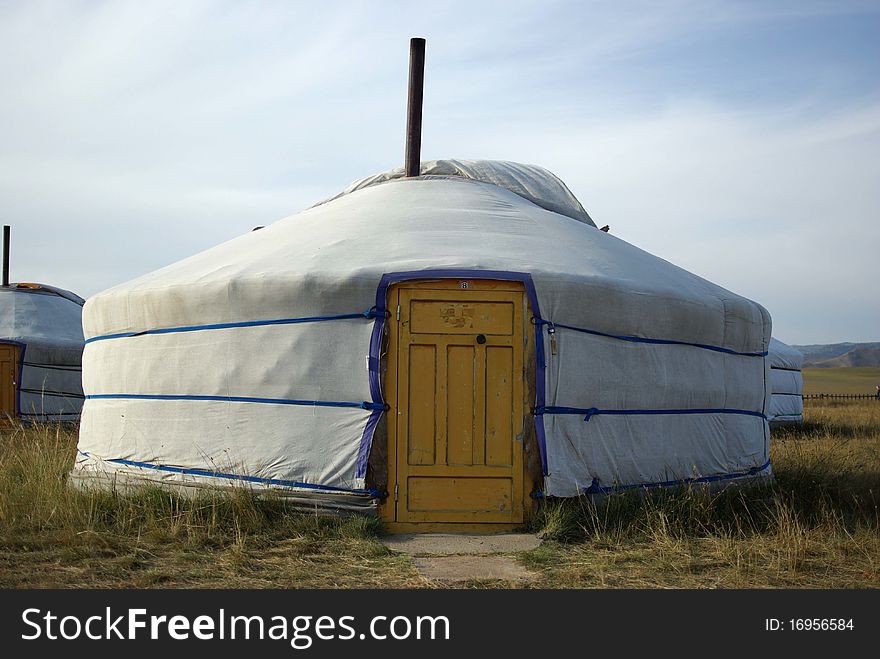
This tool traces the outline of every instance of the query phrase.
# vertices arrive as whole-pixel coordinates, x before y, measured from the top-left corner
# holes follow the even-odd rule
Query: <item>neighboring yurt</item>
[[[507,162],[443,160],[422,163],[421,176],[405,178],[400,170],[362,180],[329,201],[90,298],[85,306],[84,406],[75,476],[79,481],[113,483],[158,482],[199,487],[249,485],[317,506],[377,508],[386,521],[408,524],[518,524],[534,499],[688,483],[740,482],[770,474],[765,363],[771,327],[765,308],[599,230],[567,187],[546,169]]]
[[[29,283],[13,283],[0,287],[0,377],[2,381],[0,392],[0,413],[5,418],[19,418],[24,421],[77,421],[84,401],[81,379],[81,358],[84,344],[81,318],[83,299],[68,291],[43,284]]]
[[[770,345],[768,358],[770,366],[769,384],[771,391],[771,396],[768,414],[768,419],[772,427],[803,422],[803,380],[802,376],[803,354],[798,350],[772,337]]]

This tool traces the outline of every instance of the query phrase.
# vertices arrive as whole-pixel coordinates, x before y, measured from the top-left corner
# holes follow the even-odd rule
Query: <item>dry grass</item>
[[[547,538],[540,548],[518,558],[541,575],[537,587],[793,587],[846,588],[879,586],[880,540],[880,404],[868,403],[807,404],[805,425],[773,432],[772,455],[777,482],[772,487],[729,490],[711,495],[695,490],[657,493],[647,497],[616,495],[599,509],[585,501],[567,501],[546,506],[534,525]],[[75,453],[76,433],[56,426],[30,428],[12,427],[0,432],[0,587],[425,587],[408,557],[392,554],[377,540],[382,528],[376,520],[320,518],[286,511],[279,501],[257,499],[245,491],[184,499],[159,489],[146,489],[134,495],[72,489],[64,483]],[[469,585],[504,586],[497,582]]]
[[[802,370],[804,389],[804,393],[811,394],[819,393],[834,394],[876,394],[876,384],[880,384],[880,368],[872,367],[842,367],[840,368],[806,368]]]
[[[650,496],[616,495],[600,508],[583,501],[568,501],[547,507],[541,520],[548,542],[523,558],[543,574],[545,587],[792,587],[837,588],[880,587],[880,512],[880,404],[871,402],[806,405],[806,424],[774,431],[770,452],[777,482],[771,487],[728,490],[713,494],[695,490],[656,493]]]
[[[4,430],[0,436],[0,587],[220,587],[243,588],[280,587],[410,587],[422,583],[407,560],[393,555],[376,539],[381,527],[377,520],[361,517],[341,519],[289,513],[279,501],[259,500],[248,492],[205,494],[197,498],[183,498],[157,488],[145,489],[132,496],[97,490],[83,492],[67,486],[64,479],[74,460],[76,432],[52,425],[25,429],[19,426]]]

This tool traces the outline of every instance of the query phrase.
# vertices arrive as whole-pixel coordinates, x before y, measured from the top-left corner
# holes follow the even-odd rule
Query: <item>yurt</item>
[[[798,350],[773,337],[770,343],[768,359],[770,367],[769,383],[771,395],[768,418],[771,427],[803,422],[803,380],[802,376],[803,354]]]
[[[766,309],[600,230],[567,187],[545,168],[508,162],[443,160],[423,162],[416,177],[397,170],[363,179],[324,203],[90,298],[84,308],[83,382],[86,395],[74,476],[80,483],[166,483],[189,488],[250,486],[308,506],[377,511],[388,522],[417,529],[521,524],[536,499],[693,483],[727,484],[769,476],[766,368],[771,325]]]
[[[77,421],[84,401],[81,380],[81,359],[84,343],[81,321],[83,299],[68,291],[43,284],[29,283],[11,283],[0,287],[0,376],[2,383],[0,390],[0,415],[5,419],[15,418],[25,421]]]

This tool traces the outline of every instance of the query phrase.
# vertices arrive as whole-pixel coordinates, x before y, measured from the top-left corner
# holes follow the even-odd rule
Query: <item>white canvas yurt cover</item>
[[[147,480],[200,486],[248,484],[298,496],[310,493],[342,493],[372,497],[386,495],[393,486],[367,474],[371,451],[382,442],[382,422],[399,412],[383,396],[391,374],[383,371],[385,338],[396,310],[386,308],[388,291],[399,282],[472,278],[522,283],[536,336],[528,357],[533,369],[527,424],[533,431],[540,469],[539,494],[562,497],[634,487],[748,479],[769,474],[766,370],[771,321],[765,308],[599,230],[563,183],[544,168],[505,162],[445,160],[423,163],[420,178],[403,178],[400,170],[365,179],[324,203],[90,298],[85,306],[84,406],[75,476],[82,479]]]
[[[18,379],[15,383],[15,415],[26,421],[76,421],[84,402],[81,381],[81,359],[84,343],[81,318],[83,299],[68,291],[42,284],[16,283],[0,287],[0,344],[16,347]]]
[[[772,337],[769,349],[770,376],[769,381],[772,394],[768,414],[768,419],[774,426],[790,423],[799,423],[803,421],[803,380],[802,375],[803,355],[799,350]]]

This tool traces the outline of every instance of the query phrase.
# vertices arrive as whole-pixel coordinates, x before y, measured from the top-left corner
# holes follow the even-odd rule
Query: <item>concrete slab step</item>
[[[425,534],[398,534],[385,536],[380,541],[392,550],[416,556],[423,555],[485,555],[511,553],[536,549],[542,541],[535,535],[520,533],[496,534],[461,534],[427,533]]]
[[[527,570],[509,557],[502,556],[458,555],[450,556],[417,557],[413,559],[416,568],[421,575],[428,580],[449,583],[469,581],[475,581],[500,580],[517,583],[527,583],[537,579],[537,575]]]

